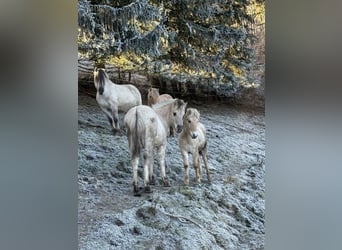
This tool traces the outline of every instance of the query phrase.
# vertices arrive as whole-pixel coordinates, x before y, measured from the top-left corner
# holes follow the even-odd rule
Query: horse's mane
[[[115,85],[117,84],[113,82],[109,77],[106,71],[104,70],[106,69],[100,68],[98,70],[99,74],[100,72],[102,73],[100,74],[99,75],[99,81],[103,81],[103,82],[107,79],[110,85],[111,84]]]
[[[100,68],[98,70],[99,81],[104,81],[106,77],[107,79],[108,77],[108,76],[104,69]]]
[[[161,102],[157,103],[151,106],[153,107],[151,108],[158,109],[162,108],[168,105],[177,101],[179,99],[167,99],[169,100],[165,100]]]
[[[98,90],[100,95],[102,95],[104,91],[104,86],[106,78],[108,78],[108,77],[104,69],[100,68],[99,70],[98,68],[98,78],[99,86],[99,90]]]

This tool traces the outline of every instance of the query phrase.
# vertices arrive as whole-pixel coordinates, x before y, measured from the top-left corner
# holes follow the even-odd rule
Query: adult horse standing
[[[160,95],[159,93],[159,89],[157,88],[151,88],[153,87],[149,88],[147,97],[148,105],[149,106],[151,106],[157,103],[170,99],[172,99],[172,96],[168,94],[164,94]]]
[[[175,136],[176,132],[180,133],[183,127],[183,123],[182,120],[186,109],[187,103],[185,102],[181,99],[168,99],[161,102],[152,105],[152,109],[156,111],[157,114],[165,120],[168,126],[168,136]]]
[[[94,68],[94,85],[97,90],[96,99],[99,105],[102,110],[106,115],[115,133],[120,131],[118,111],[126,113],[130,108],[142,104],[142,100],[141,95],[138,89],[133,85],[129,84],[121,85],[113,83],[109,78],[108,75],[103,68]]]
[[[153,163],[154,165],[153,152],[154,148],[157,148],[158,157],[162,180],[165,186],[169,186],[169,183],[166,177],[165,168],[165,151],[167,143],[167,137],[171,122],[173,124],[178,128],[182,126],[182,120],[175,119],[178,115],[182,116],[184,115],[186,103],[182,100],[177,99],[172,102],[166,103],[164,108],[169,109],[172,115],[159,115],[157,111],[146,105],[140,105],[130,109],[125,116],[124,121],[127,131],[127,135],[131,156],[131,160],[133,168],[133,189],[135,197],[140,195],[138,186],[137,173],[140,155],[141,153],[143,154],[144,192],[151,192],[150,185],[154,184],[155,180],[153,174]],[[179,103],[183,103],[183,105],[179,105]]]

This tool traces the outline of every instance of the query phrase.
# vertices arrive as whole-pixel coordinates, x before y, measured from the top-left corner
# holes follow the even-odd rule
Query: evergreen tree
[[[250,44],[252,37],[249,33],[249,25],[253,22],[253,18],[246,10],[253,0],[137,0],[133,1],[125,0],[114,1],[102,0],[78,0],[78,11],[79,35],[78,41],[80,54],[93,61],[103,61],[115,64],[120,63],[117,59],[123,57],[132,64],[134,69],[139,70],[143,69],[148,73],[156,73],[160,75],[186,75],[194,79],[208,79],[215,83],[228,83],[228,85],[237,87],[245,81],[250,67],[253,54]]]

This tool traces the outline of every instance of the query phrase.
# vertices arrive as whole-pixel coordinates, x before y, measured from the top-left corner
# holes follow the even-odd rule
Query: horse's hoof
[[[119,136],[123,135],[123,133],[120,129],[116,129],[114,128],[113,127],[112,132],[114,136]]]
[[[184,178],[184,184],[185,186],[189,186],[189,178]]]
[[[150,186],[146,186],[144,189],[144,192],[147,193],[152,193],[152,190]]]
[[[141,188],[138,189],[134,189],[134,196],[138,197],[141,196],[141,190],[140,192]]]
[[[137,185],[133,183],[133,192],[134,196],[141,196],[141,191],[140,193],[141,189],[141,187],[140,189]]]
[[[152,177],[149,181],[149,185],[155,185],[155,178],[153,175]]]
[[[170,187],[169,181],[166,179],[164,179],[163,182],[164,187]]]

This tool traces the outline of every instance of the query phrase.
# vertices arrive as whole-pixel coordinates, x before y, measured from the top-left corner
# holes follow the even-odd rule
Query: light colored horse
[[[119,85],[114,83],[109,79],[108,75],[103,68],[94,68],[94,84],[97,90],[96,99],[100,107],[106,115],[110,123],[113,127],[114,133],[120,132],[119,119],[118,112],[127,112],[131,108],[138,105],[142,105],[142,100],[141,95],[138,89],[134,86],[129,84],[125,85]]]
[[[174,119],[179,115],[184,116],[186,103],[182,100],[177,99],[173,99],[166,103],[160,104],[160,106],[153,110],[150,106],[141,105],[134,107],[127,112],[124,119],[125,126],[127,130],[127,135],[131,156],[131,160],[133,168],[133,185],[134,195],[136,196],[140,195],[138,187],[137,176],[137,172],[140,155],[143,152],[144,182],[144,188],[145,192],[151,192],[151,189],[149,185],[154,184],[153,167],[154,160],[153,157],[153,152],[154,148],[157,148],[159,163],[161,170],[161,176],[165,186],[169,186],[165,172],[165,152],[167,141],[167,137],[169,129],[171,123],[178,128],[182,128],[182,119],[178,120]],[[168,115],[170,111],[172,115]]]
[[[157,88],[150,88],[148,91],[147,100],[148,98],[148,106],[151,106],[157,103],[170,99],[172,99],[172,96],[168,94],[164,94],[160,95],[159,93],[159,89]]]
[[[166,122],[168,126],[167,134],[173,136],[174,136],[176,132],[180,133],[182,129],[183,125],[183,123],[182,119],[185,113],[187,103],[180,99],[169,99],[162,102],[156,104],[152,106],[152,110],[153,108]]]
[[[202,155],[206,170],[208,181],[211,182],[210,172],[208,168],[207,151],[207,145],[206,130],[203,124],[199,122],[200,114],[197,109],[192,108],[188,108],[184,116],[183,121],[183,129],[179,137],[178,142],[180,150],[183,160],[185,173],[184,176],[184,184],[189,186],[189,163],[188,154],[191,153],[193,157],[193,164],[195,169],[196,177],[196,182],[201,184],[201,167],[199,159],[199,154]]]

